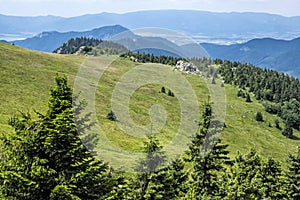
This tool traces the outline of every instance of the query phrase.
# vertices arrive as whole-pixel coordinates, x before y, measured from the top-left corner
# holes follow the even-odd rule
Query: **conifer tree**
[[[290,199],[296,200],[300,199],[300,147],[298,147],[298,154],[294,156],[295,155],[289,155],[288,164],[289,165],[288,170],[286,174],[286,188],[289,200]]]
[[[261,184],[259,183],[258,178],[259,171],[261,167],[261,159],[253,149],[245,156],[239,155],[237,156],[231,169],[226,178],[226,182],[227,186],[224,187],[226,191],[227,195],[226,199],[262,199],[263,196],[262,191],[260,191]]]
[[[186,189],[185,186],[187,178],[187,174],[183,171],[184,167],[184,163],[179,159],[175,159],[170,165],[159,170],[151,174],[149,178],[149,184],[144,196],[145,199],[163,199],[161,200],[174,199],[178,198],[181,196],[185,196]]]
[[[261,185],[261,189],[260,189],[263,193],[263,198],[266,199],[283,199],[287,196],[285,196],[285,192],[283,186],[283,180],[282,171],[278,162],[271,158],[268,158],[267,161],[263,162],[260,172],[258,176],[258,179]]]
[[[166,92],[164,85],[161,89],[162,94],[163,93],[167,93]]]
[[[283,135],[289,138],[292,138],[293,134],[293,128],[288,124],[286,124],[284,129],[282,133]]]
[[[251,98],[248,92],[246,95],[246,102],[252,102]]]
[[[261,122],[263,121],[263,116],[261,112],[257,112],[256,117],[255,116],[256,121]]]
[[[151,180],[151,176],[155,173],[156,170],[163,165],[165,161],[165,157],[164,152],[161,151],[162,147],[159,143],[159,142],[156,138],[152,136],[148,136],[148,140],[144,144],[144,152],[147,156],[142,160],[140,162],[136,169],[139,173],[135,184],[135,191],[136,189],[135,199],[145,199],[146,194]]]
[[[5,142],[5,152],[0,165],[0,193],[4,198],[13,199],[57,199],[58,195],[64,196],[69,199],[99,199],[108,194],[116,183],[106,172],[108,165],[94,158],[82,143],[79,137],[80,131],[84,127],[86,120],[78,120],[77,124],[75,123],[74,112],[82,110],[81,108],[73,108],[72,102],[73,94],[72,89],[67,84],[67,78],[64,76],[56,76],[56,86],[51,89],[47,112],[44,114],[38,113],[38,119],[32,119],[29,114],[22,114],[20,118],[14,117],[10,120],[10,124],[15,130],[15,134],[7,135],[3,138]]]
[[[202,121],[200,129],[196,134],[192,141],[187,153],[192,164],[193,168],[191,173],[191,177],[189,193],[190,198],[202,199],[209,198],[221,198],[225,194],[221,191],[220,184],[220,180],[226,164],[230,164],[229,158],[227,156],[229,152],[226,149],[228,145],[221,144],[221,140],[214,135],[214,131],[209,130],[212,115],[212,111],[210,103],[205,103],[203,108]]]

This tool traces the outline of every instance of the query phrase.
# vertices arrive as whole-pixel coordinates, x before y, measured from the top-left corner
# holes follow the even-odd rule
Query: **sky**
[[[218,12],[261,12],[284,15],[285,16],[300,16],[300,0],[0,0],[0,14],[20,16],[54,15],[59,16],[67,17],[106,12],[117,13],[123,13],[142,10],[180,9],[193,10],[198,10]]]

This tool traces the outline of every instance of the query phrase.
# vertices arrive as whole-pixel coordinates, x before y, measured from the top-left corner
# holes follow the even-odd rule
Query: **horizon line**
[[[102,12],[88,13],[76,15],[68,16],[63,16],[51,14],[41,15],[16,15],[4,14],[0,13],[0,15],[12,17],[53,17],[68,18],[72,18],[91,15],[111,14],[122,15],[131,13],[146,12],[165,11],[184,11],[189,12],[187,11],[200,12],[214,13],[221,14],[231,14],[236,13],[243,14],[250,13],[257,14],[261,14],[274,15],[288,18],[299,17],[300,17],[300,15],[292,15],[290,16],[282,14],[265,12],[256,11],[258,12],[252,11],[211,11],[207,10],[187,9],[154,9],[146,10],[141,9],[143,10],[130,11],[126,12],[108,12],[104,11]]]

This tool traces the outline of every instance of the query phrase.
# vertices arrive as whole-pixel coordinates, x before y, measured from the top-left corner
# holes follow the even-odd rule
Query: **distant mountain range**
[[[284,72],[297,77],[300,78],[300,38],[293,39],[288,41],[284,40],[279,40],[268,38],[261,39],[254,39],[242,44],[226,45],[220,45],[205,43],[201,43],[202,47],[206,50],[211,57],[215,58],[226,59],[232,61],[238,61],[243,63],[247,63],[251,64],[265,68],[272,68],[278,70],[276,71]]]
[[[64,43],[68,41],[69,39],[79,37],[85,37],[99,39],[104,39],[102,40],[108,39],[115,35],[128,30],[128,29],[118,25],[113,25],[115,26],[107,26],[91,30],[92,31],[76,32],[75,31],[67,32],[63,33],[55,31],[49,32],[43,32],[33,37],[25,39],[26,40],[18,40],[10,42],[16,45],[26,48],[34,50],[44,51],[47,52],[51,52],[53,51]]]
[[[237,61],[244,63],[248,63],[265,68],[272,68],[282,72],[288,73],[293,76],[300,77],[300,38],[289,40],[278,40],[269,38],[255,39],[249,41],[245,43],[228,45],[220,45],[209,43],[201,43],[201,46],[196,44],[196,43],[181,45],[176,44],[164,38],[158,37],[145,37],[135,34],[123,26],[117,25],[113,26],[108,26],[91,30],[92,31],[74,32],[75,31],[62,33],[60,32],[44,32],[33,37],[23,40],[15,41],[11,42],[19,46],[35,50],[50,52],[53,51],[71,38],[82,37],[111,40],[124,46],[131,51],[137,51],[151,53],[155,55],[161,55],[185,57],[206,57],[219,58],[224,60]]]
[[[109,26],[117,24],[132,29],[150,27],[155,27],[171,29],[190,36],[199,42],[220,43],[231,43],[244,42],[254,38],[268,37],[282,39],[291,39],[300,36],[300,17],[285,17],[278,15],[259,13],[217,13],[201,11],[181,10],[160,10],[158,11],[141,11],[122,14],[106,13],[86,15],[76,17],[66,18],[53,16],[21,17],[0,15],[0,39],[8,40],[12,38],[28,38],[42,32],[56,31],[60,32],[77,31],[85,31],[104,26]]]
[[[130,50],[153,53],[157,55],[161,54],[178,55],[183,57],[192,56],[206,55],[205,50],[214,58],[218,58],[250,63],[259,66],[269,68],[273,68],[279,71],[288,73],[295,76],[300,77],[300,39],[292,39],[300,36],[300,17],[285,17],[277,15],[261,13],[217,13],[200,11],[174,10],[162,10],[158,11],[144,11],[121,14],[106,13],[96,14],[67,18],[52,16],[26,17],[21,17],[0,15],[0,41],[5,42],[14,38],[27,38],[27,39],[11,41],[16,45],[35,50],[50,52],[54,50],[65,42],[72,38],[81,37],[95,38],[104,40],[111,39],[123,45]],[[132,33],[129,29],[144,28],[147,27],[155,27],[169,29],[186,34],[202,45],[204,49],[195,44],[181,45],[175,44],[166,39],[158,37],[142,37]],[[127,34],[128,38],[113,38],[125,31]],[[263,39],[253,39],[254,38],[265,38]]]

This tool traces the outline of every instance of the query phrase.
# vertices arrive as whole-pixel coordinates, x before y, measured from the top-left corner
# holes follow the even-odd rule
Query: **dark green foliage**
[[[140,163],[137,168],[138,172],[136,179],[132,181],[131,186],[132,191],[127,198],[138,199],[175,199],[181,196],[184,196],[186,192],[186,186],[187,174],[184,170],[184,163],[180,159],[176,159],[167,166],[163,167],[162,166],[165,162],[165,154],[161,151],[162,147],[159,145],[159,141],[154,137],[149,136],[147,141],[144,146],[144,152],[146,153],[146,157]]]
[[[166,92],[164,85],[161,89],[162,94],[163,93],[167,93]]]
[[[173,92],[170,90],[168,92],[168,96],[174,97],[175,96]]]
[[[275,126],[277,129],[281,129],[280,124],[278,119],[275,119],[274,124],[275,122]]]
[[[44,114],[38,113],[38,120],[33,120],[29,114],[24,114],[19,118],[15,117],[10,120],[10,124],[15,130],[15,134],[7,135],[3,137],[5,152],[1,158],[0,171],[0,193],[4,198],[29,199],[94,199],[98,199],[110,192],[113,186],[116,182],[107,175],[107,164],[95,159],[82,143],[79,136],[82,132],[77,130],[84,128],[86,120],[78,120],[76,125],[73,112],[83,110],[80,108],[73,108],[72,103],[72,90],[67,84],[67,78],[58,76],[56,79],[56,87],[52,87],[48,107],[48,111]]]
[[[243,90],[241,89],[239,89],[237,95],[239,97],[245,98],[245,94]]]
[[[206,135],[210,125],[212,114],[212,109],[210,104],[206,102],[203,106],[202,117],[201,121],[199,124],[199,128],[196,134],[194,135],[190,145],[189,146],[187,153],[189,157],[188,161],[191,161],[195,159],[199,156],[202,149],[202,146]]]
[[[167,94],[169,95],[167,96],[174,97],[175,96],[173,92],[169,89]],[[162,93],[166,94],[166,90],[164,86],[161,88],[161,93]]]
[[[137,53],[128,52],[128,53],[123,54],[119,57],[130,58],[135,58],[133,59],[138,61],[136,62],[147,63],[159,63],[164,64],[171,65],[175,66],[179,60],[186,60],[181,58],[169,56],[155,56],[152,54],[141,53],[137,52]]]
[[[286,74],[276,72],[276,71],[268,69],[263,69],[250,65],[237,62],[224,61],[219,70],[226,83],[238,86],[241,88],[249,88],[249,92],[254,93],[256,100],[264,100],[264,104],[266,111],[271,113],[276,114],[289,124],[294,128],[299,130],[300,122],[300,110],[298,109],[300,106],[300,83],[299,79],[290,76]]]
[[[234,164],[228,176],[229,176],[228,185],[226,188],[229,199],[260,199],[262,198],[262,194],[260,193],[257,181],[258,179],[256,178],[259,170],[261,166],[261,160],[254,150],[251,150],[251,152],[243,157],[243,156],[239,155],[235,160]]]
[[[57,185],[52,191],[50,195],[50,200],[67,200],[65,199],[74,200],[80,200],[80,198],[79,197],[72,194],[72,189],[65,185]]]
[[[288,124],[286,124],[284,129],[282,133],[283,135],[289,138],[292,138],[293,136],[293,131],[292,127]]]
[[[255,116],[256,121],[261,122],[263,121],[263,116],[261,112],[257,112],[256,117]]]
[[[117,118],[114,112],[112,111],[111,111],[107,114],[106,118],[112,121],[117,121]]]
[[[91,47],[86,46],[82,49],[83,53],[87,53],[91,51],[92,51],[92,47]]]
[[[288,101],[283,103],[282,107],[281,108],[280,116],[285,122],[285,123],[294,128],[299,130],[300,120],[300,102],[295,99],[291,99]]]
[[[191,185],[190,187],[197,197],[197,199],[201,199],[204,197],[217,197],[221,198],[225,195],[221,188],[222,179],[222,175],[224,175],[226,167],[225,168],[226,164],[230,164],[229,157],[227,156],[229,152],[226,149],[228,145],[224,145],[220,144],[221,140],[215,140],[214,143],[217,143],[212,148],[210,152],[208,152],[208,149],[203,148],[202,151],[206,151],[206,155],[200,155],[194,159],[193,163],[193,167],[194,171],[191,174]]]
[[[85,52],[87,52],[91,50],[90,48],[89,50],[90,46],[95,46],[99,45],[102,41],[103,40],[93,39],[95,38],[78,37],[80,38],[71,39],[67,42],[65,43],[60,47],[53,51],[54,53],[65,54],[73,54],[77,52],[80,48],[80,47],[84,46],[84,49],[88,51]]]
[[[215,64],[218,65],[222,65],[223,63],[224,62],[220,59],[215,59]]]
[[[149,136],[148,139],[148,141],[144,143],[144,153],[146,153],[146,158],[140,162],[140,164],[137,168],[138,171],[143,172],[150,172],[155,171],[158,167],[163,165],[165,161],[165,157],[164,152],[161,151],[162,147],[163,146],[160,146],[159,142],[155,137]]]
[[[266,101],[263,103],[263,104],[265,108],[265,111],[272,114],[279,114],[281,112],[281,108],[280,104],[270,102]]]
[[[216,84],[216,81],[214,76],[212,79],[212,83],[211,81],[212,84]]]
[[[263,198],[266,199],[284,199],[286,194],[283,187],[283,176],[282,171],[278,162],[275,161],[271,158],[270,158],[263,162],[261,167],[260,172],[258,175],[259,184],[261,184],[261,188],[260,189],[263,194]]]
[[[172,96],[172,91],[170,89],[168,92],[168,96]]]
[[[221,188],[221,183],[220,179],[225,171],[225,166],[231,163],[227,155],[229,153],[226,149],[228,145],[221,145],[221,140],[214,135],[212,130],[210,130],[210,125],[212,114],[211,105],[207,102],[204,106],[202,117],[202,121],[200,124],[199,130],[194,137],[191,144],[186,154],[190,157],[188,159],[191,163],[193,167],[191,174],[190,184],[188,194],[188,198],[194,199],[213,198],[222,197],[225,195]]]
[[[108,54],[111,55],[117,55],[128,51],[125,47],[119,44],[115,43],[111,41],[105,41],[97,39],[84,37],[78,37],[80,38],[71,39],[60,47],[53,51],[54,53],[65,54],[73,54],[79,51],[80,49],[80,53],[97,56],[96,55]],[[92,47],[96,47],[95,49]]]
[[[298,153],[296,156],[292,155],[289,155],[289,157],[288,162],[289,166],[288,170],[286,174],[286,189],[289,199],[297,200],[300,199],[300,147],[298,147]]]
[[[183,171],[184,167],[184,163],[179,159],[173,161],[170,165],[157,171],[157,172],[152,173],[149,178],[149,183],[146,191],[144,197],[144,199],[160,199],[164,200],[171,199],[175,199],[179,197],[180,196],[184,196],[185,190],[185,186],[187,178],[187,174]]]
[[[226,192],[228,199],[281,199],[285,197],[285,193],[283,189],[283,178],[281,170],[279,164],[272,159],[268,159],[267,161],[262,161],[253,148],[247,155],[243,156],[240,155],[235,159],[234,164],[225,178],[225,184],[224,188]]]
[[[246,95],[246,102],[252,102],[251,98],[248,92]]]
[[[162,147],[163,146],[160,146],[159,142],[155,137],[149,136],[148,137],[148,141],[144,143],[144,147],[143,149],[146,156],[143,160],[142,159],[136,169],[139,173],[137,179],[137,181],[135,185],[136,189],[135,199],[144,199],[151,181],[151,178],[157,169],[164,164],[165,160],[165,157],[164,152],[161,151]]]

